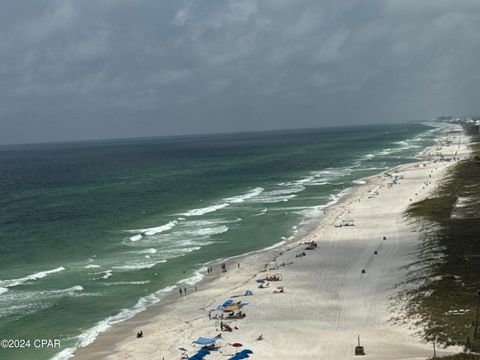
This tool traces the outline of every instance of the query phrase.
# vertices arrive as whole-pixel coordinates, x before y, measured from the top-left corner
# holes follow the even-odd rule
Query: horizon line
[[[67,144],[84,143],[107,142],[111,141],[161,139],[194,137],[198,136],[221,135],[247,134],[258,133],[281,132],[301,130],[309,130],[330,129],[352,127],[357,127],[381,125],[389,125],[413,123],[422,123],[435,121],[431,119],[426,119],[422,120],[408,120],[401,122],[392,122],[388,123],[384,122],[364,124],[352,124],[348,125],[326,126],[310,127],[288,128],[267,129],[257,130],[249,130],[218,132],[213,132],[181,134],[162,135],[123,137],[101,138],[92,138],[64,140],[44,141],[30,142],[4,143],[0,144],[0,148],[24,146],[53,145]]]

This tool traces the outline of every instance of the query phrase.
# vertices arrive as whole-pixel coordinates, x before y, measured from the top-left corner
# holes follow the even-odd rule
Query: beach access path
[[[441,155],[448,159],[468,156],[468,137],[458,134],[448,135],[451,143],[446,142],[447,131],[458,129],[458,125],[445,125],[436,145],[426,150],[423,161],[399,166],[388,171],[397,177],[396,185],[382,173],[366,179],[366,184],[357,186],[338,203],[329,207],[315,230],[302,240],[272,249],[228,260],[226,273],[221,273],[219,264],[213,265],[215,271],[198,284],[198,290],[181,297],[174,293],[162,304],[152,308],[100,335],[94,343],[78,352],[74,359],[140,360],[149,359],[180,359],[181,352],[178,348],[185,347],[191,356],[200,348],[191,344],[200,336],[213,337],[220,333],[220,320],[209,320],[208,311],[233,296],[242,294],[251,289],[255,295],[233,299],[250,302],[245,308],[246,318],[228,322],[235,331],[222,333],[221,352],[213,352],[206,359],[227,359],[236,352],[229,344],[237,342],[254,351],[251,359],[316,359],[337,360],[358,358],[353,355],[359,334],[368,359],[414,359],[423,360],[432,355],[432,344],[423,343],[415,333],[418,329],[392,323],[392,303],[396,285],[402,282],[405,274],[401,267],[413,261],[419,240],[416,226],[404,220],[404,213],[409,204],[427,197],[455,162],[439,161]],[[275,259],[278,264],[286,264],[275,271],[282,273],[283,281],[271,282],[268,288],[258,289],[255,280],[265,276],[264,265]],[[319,246],[315,250],[304,250],[303,241],[315,240]],[[344,220],[353,220],[354,226],[335,227]],[[459,348],[436,351],[438,355],[458,352]],[[278,294],[273,292],[277,285],[283,285],[286,292]],[[134,335],[142,329],[144,337],[138,340]],[[255,340],[263,334],[263,341]],[[306,256],[296,257],[305,251]]]

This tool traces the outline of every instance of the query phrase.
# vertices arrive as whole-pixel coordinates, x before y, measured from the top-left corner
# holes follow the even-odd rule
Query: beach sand
[[[459,159],[469,154],[467,137],[458,135],[450,135],[453,144],[445,144],[445,130],[457,129],[457,125],[447,125],[442,132],[437,144],[424,152],[425,161],[403,165],[388,172],[399,177],[397,184],[389,186],[389,178],[381,174],[366,179],[366,184],[357,186],[338,203],[328,208],[317,228],[304,239],[275,248],[228,260],[226,273],[221,273],[219,264],[213,264],[213,274],[208,274],[195,291],[189,286],[187,296],[179,297],[177,290],[161,302],[140,314],[100,335],[92,344],[78,351],[75,360],[94,359],[122,360],[127,359],[180,359],[181,353],[178,348],[185,347],[191,356],[200,348],[191,344],[200,336],[213,337],[220,333],[220,320],[209,320],[208,311],[235,295],[244,294],[248,288],[255,295],[233,299],[250,302],[245,308],[246,318],[225,322],[238,329],[222,333],[220,352],[212,352],[207,359],[227,359],[236,349],[228,344],[239,342],[254,352],[251,359],[353,359],[358,334],[368,359],[425,359],[433,354],[432,344],[423,343],[415,333],[418,329],[392,323],[395,288],[404,278],[405,272],[401,268],[412,261],[418,245],[418,234],[415,224],[408,223],[403,216],[407,206],[428,196],[453,162],[434,162],[432,154],[442,154],[450,159],[456,152]],[[274,272],[282,273],[283,281],[271,282],[269,288],[258,289],[255,280],[265,276],[264,266],[275,259],[278,264],[286,264]],[[319,246],[313,250],[305,250],[305,240],[315,240]],[[438,355],[459,352],[458,347],[436,351]],[[352,218],[354,226],[334,226]],[[272,292],[279,285],[284,286],[285,292],[278,294]],[[142,329],[144,337],[138,340],[134,334]],[[305,251],[306,256],[295,257]],[[263,340],[255,340],[262,334]]]

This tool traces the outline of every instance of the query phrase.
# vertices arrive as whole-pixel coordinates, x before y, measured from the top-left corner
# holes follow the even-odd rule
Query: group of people
[[[182,288],[179,288],[179,292],[180,296],[185,295],[187,295],[187,289],[185,286],[185,289],[184,287],[182,291]],[[197,287],[195,284],[194,290],[197,291]]]
[[[222,272],[227,272],[227,268],[226,263],[222,263],[221,266]],[[213,268],[212,266],[208,266],[207,269],[207,274],[209,274],[213,272]],[[240,264],[238,261],[237,264],[238,269],[240,269]]]

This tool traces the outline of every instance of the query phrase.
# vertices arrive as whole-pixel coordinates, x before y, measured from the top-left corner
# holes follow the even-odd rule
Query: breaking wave
[[[10,288],[11,287],[18,286],[30,281],[33,281],[44,278],[51,274],[57,273],[65,270],[65,268],[63,267],[59,267],[54,269],[35,273],[22,278],[5,280],[0,280],[0,287]]]

